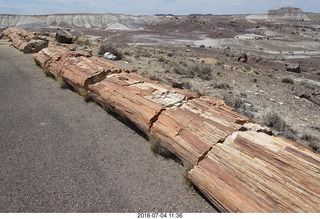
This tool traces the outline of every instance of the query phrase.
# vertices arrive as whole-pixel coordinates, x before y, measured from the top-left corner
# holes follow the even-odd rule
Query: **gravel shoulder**
[[[0,124],[0,158],[1,162],[0,175],[0,212],[176,212],[215,212],[214,208],[195,191],[184,182],[185,169],[173,160],[167,160],[162,157],[152,154],[149,142],[140,136],[138,132],[118,120],[93,103],[87,103],[83,101],[82,97],[69,90],[61,89],[58,83],[44,75],[41,69],[35,65],[31,55],[26,55],[9,46],[6,41],[0,40]]]

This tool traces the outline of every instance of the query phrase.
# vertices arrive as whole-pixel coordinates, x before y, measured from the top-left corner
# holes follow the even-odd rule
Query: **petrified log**
[[[185,91],[174,89],[170,87],[143,77],[133,73],[122,73],[115,75],[110,75],[104,80],[96,84],[89,85],[89,94],[95,101],[104,106],[127,118],[135,124],[143,131],[148,134],[151,126],[163,109],[170,107],[176,107],[180,105],[189,98],[195,97],[195,95]]]
[[[76,90],[80,92],[80,93],[84,92],[88,89],[88,85],[102,81],[109,74],[119,73],[123,71],[122,69],[117,67],[110,62],[106,60],[96,57],[87,57],[82,56],[78,57],[71,57],[67,59],[63,64],[63,68],[61,68],[61,74],[62,78]]]
[[[264,133],[259,133],[252,131],[245,131],[243,132],[236,132],[227,138],[223,143],[219,143],[213,147],[205,158],[192,170],[188,174],[190,180],[195,185],[222,211],[235,212],[320,212],[320,157],[310,150],[284,138],[271,136]]]
[[[64,64],[64,62],[68,60],[71,57],[91,57],[91,54],[88,53],[83,51],[70,51],[64,48],[65,47],[50,46],[50,47],[43,49],[39,52],[33,55],[33,57],[36,63],[43,68],[46,69],[56,78],[61,76],[61,68],[63,68]]]
[[[38,39],[36,33],[32,33],[24,30],[23,29],[13,28],[9,28],[4,31],[5,36],[9,38],[12,43],[13,46],[21,51],[25,53],[34,53],[38,52],[42,49],[47,47],[48,45],[48,40]]]
[[[153,125],[151,129],[151,134],[161,141],[160,142],[181,159],[189,164],[196,165],[199,160],[203,158],[210,149],[217,143],[224,140],[227,136],[241,128],[243,123],[244,123],[250,120],[240,115],[230,108],[226,106],[222,100],[205,97],[203,98],[195,98],[188,101],[180,107],[176,109],[167,109],[166,111],[162,112],[158,119]]]

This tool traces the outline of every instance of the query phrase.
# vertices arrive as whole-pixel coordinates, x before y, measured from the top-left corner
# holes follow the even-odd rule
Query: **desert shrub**
[[[166,159],[173,159],[173,160],[177,159],[175,155],[169,150],[160,143],[156,138],[152,137],[151,136],[149,140],[150,144],[150,147],[152,152],[155,156],[159,155],[165,158]]]
[[[238,98],[234,97],[231,95],[225,95],[224,94],[223,99],[227,105],[233,108],[238,112],[240,109],[244,108],[244,103],[243,99]]]
[[[184,60],[179,61],[181,62],[172,62],[171,65],[173,72],[177,74],[184,75],[190,77],[198,77],[204,80],[210,80],[212,77],[212,66],[204,63],[198,63],[190,61],[188,62]]]
[[[194,70],[196,75],[197,76],[202,79],[205,80],[210,80],[212,77],[212,67],[210,65],[202,63],[199,63],[194,66],[192,70]]]
[[[152,54],[147,50],[142,48],[138,48],[135,52],[134,57],[137,58],[144,57],[148,57],[148,58],[152,57]]]
[[[226,90],[232,88],[226,83],[214,83],[216,84],[212,84],[213,88],[220,89],[225,89]]]
[[[158,58],[158,62],[163,63],[164,63],[166,59],[165,58],[163,55]]]
[[[168,53],[167,54],[168,57],[171,57],[175,54],[172,52]]]
[[[282,120],[280,116],[273,112],[271,112],[264,116],[263,121],[264,119],[264,124],[268,126],[269,127],[281,132],[281,131],[285,131],[287,129],[287,125],[284,120]]]
[[[75,38],[73,42],[74,43],[81,46],[91,46],[92,44],[89,39],[79,38]]]
[[[116,45],[111,45],[113,44],[104,43],[106,44],[101,44],[98,51],[98,54],[101,55],[105,54],[107,52],[111,53],[116,56],[117,56],[118,59],[122,59],[123,57],[123,53],[116,48]]]
[[[242,98],[233,96],[234,95],[226,94],[224,96],[223,94],[223,99],[227,105],[235,109],[236,111],[237,112],[249,118],[254,118],[254,114],[253,113],[255,110],[252,104],[251,104],[247,102]]]
[[[315,152],[318,153],[320,153],[320,145],[319,141],[315,141],[317,140],[310,142],[308,146]]]
[[[293,79],[289,78],[282,78],[281,82],[283,83],[294,84],[294,83]]]
[[[296,141],[296,136],[294,132],[289,128],[288,128],[284,131],[279,133],[279,135],[280,135],[286,138],[290,139],[294,141]]]
[[[307,81],[303,81],[299,83],[301,84],[299,85],[301,85],[309,89],[314,90],[318,89],[319,87],[315,84],[311,83]]]
[[[309,134],[306,134],[302,135],[301,139],[309,142],[315,141],[317,138],[314,136]]]
[[[192,87],[191,83],[188,81],[184,83],[183,88],[186,89],[190,90]]]

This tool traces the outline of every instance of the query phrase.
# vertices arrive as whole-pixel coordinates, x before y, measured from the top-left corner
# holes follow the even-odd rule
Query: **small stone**
[[[280,106],[281,105],[285,104],[283,102],[279,102]]]

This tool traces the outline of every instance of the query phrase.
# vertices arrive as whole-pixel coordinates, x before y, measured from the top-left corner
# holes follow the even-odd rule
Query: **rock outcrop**
[[[246,17],[247,19],[260,20],[295,20],[306,21],[310,21],[310,19],[302,10],[298,8],[288,7],[283,7],[277,10],[269,10],[268,13],[264,14],[256,14],[250,15]]]
[[[73,37],[71,33],[65,30],[57,30],[55,38],[58,42],[67,44],[71,44],[72,43]]]
[[[288,7],[283,7],[277,10],[270,10],[267,15],[269,19],[278,20],[300,20],[309,21],[310,19],[302,10],[298,8]]]

